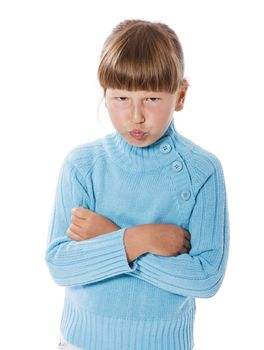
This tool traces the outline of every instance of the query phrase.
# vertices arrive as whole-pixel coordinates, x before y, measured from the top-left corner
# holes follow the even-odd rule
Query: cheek
[[[106,104],[106,108],[110,116],[115,115],[116,114],[116,110],[114,106],[111,104]]]
[[[166,116],[171,116],[173,113],[175,109],[176,104],[175,106],[175,104],[172,104],[168,106],[167,107],[164,111],[164,114],[168,115]]]
[[[112,108],[108,108],[108,113],[112,123],[116,129],[118,129],[122,128],[123,124],[124,123],[125,123],[126,118],[126,114],[122,109],[118,108],[110,107]]]
[[[117,106],[113,104],[114,105],[112,105],[107,108],[109,113],[112,118],[118,119],[125,116],[128,112],[128,109],[123,106]]]
[[[156,106],[155,110],[153,110],[153,114],[154,114],[160,118],[162,116],[164,118],[168,117],[169,116],[170,116],[173,111],[173,109],[169,106]]]
[[[112,108],[109,112],[112,118],[116,119],[116,120],[120,119],[123,114],[124,116],[124,114],[120,109],[116,108]]]

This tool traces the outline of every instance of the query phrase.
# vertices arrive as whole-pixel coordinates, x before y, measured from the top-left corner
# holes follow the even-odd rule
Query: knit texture
[[[219,289],[225,273],[228,255],[229,241],[229,220],[224,176],[220,160],[214,155],[178,133],[173,120],[161,138],[151,145],[144,147],[136,147],[128,144],[121,134],[114,132],[94,141],[79,145],[69,151],[62,163],[60,170],[47,241],[46,260],[51,276],[58,285],[65,287],[65,297],[60,329],[65,339],[72,344],[82,349],[91,350],[187,350],[194,348],[193,331],[195,311],[195,298],[211,298]],[[127,228],[143,224],[154,224],[165,223],[175,224],[188,230],[191,235],[191,249],[189,253],[176,256],[164,256],[148,253],[142,255],[132,262],[128,263],[124,242],[124,235]],[[106,217],[115,223],[121,229],[83,241],[74,241],[66,234],[71,222],[71,209],[80,205]]]

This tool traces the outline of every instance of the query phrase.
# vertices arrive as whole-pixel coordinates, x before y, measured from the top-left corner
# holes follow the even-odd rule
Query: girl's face
[[[173,113],[182,109],[186,92],[186,90],[179,90],[177,93],[141,91],[131,91],[107,88],[105,92],[105,104],[114,127],[123,137],[131,145],[138,147],[142,147],[150,145],[159,139],[166,131],[173,117]],[[145,134],[137,133],[130,133],[135,129],[137,129]]]

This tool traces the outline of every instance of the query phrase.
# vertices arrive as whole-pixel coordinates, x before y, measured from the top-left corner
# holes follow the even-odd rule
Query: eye
[[[117,100],[122,102],[127,100],[127,97],[116,97],[116,101]]]
[[[154,97],[150,97],[145,100],[152,102],[158,102],[156,101],[160,100],[160,98]]]

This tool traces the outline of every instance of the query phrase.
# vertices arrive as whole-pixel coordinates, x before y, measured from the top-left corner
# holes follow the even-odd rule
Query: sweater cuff
[[[81,244],[85,242],[89,245],[89,251],[88,256],[90,256],[91,262],[94,258],[92,265],[94,271],[98,275],[109,275],[109,277],[120,274],[130,272],[134,272],[136,269],[136,264],[133,264],[133,262],[128,262],[124,239],[125,237],[125,230],[128,228],[121,228],[121,229],[111,232],[100,235],[90,239],[87,241],[80,242]],[[87,255],[87,247],[85,250]]]
[[[126,228],[96,236],[90,239],[78,242],[68,240],[64,243],[57,240],[50,244],[46,254],[46,260],[51,273],[56,283],[65,286],[69,286],[85,284],[97,282],[101,280],[119,275],[125,273],[135,272],[137,264],[132,262],[129,264],[126,253],[124,241],[124,233]]]
[[[134,272],[136,269],[136,265],[134,261],[133,261],[129,263],[128,260],[126,251],[125,246],[125,232],[127,228],[122,228],[122,229],[106,234],[104,234],[100,243],[102,243],[102,249],[104,249],[104,245],[105,243],[107,247],[108,246],[107,242],[109,238],[113,244],[113,254],[116,254],[116,258],[119,259],[115,261],[117,265],[119,261],[119,268],[121,273],[124,272],[124,273],[129,272]],[[105,238],[106,240],[103,239]]]

